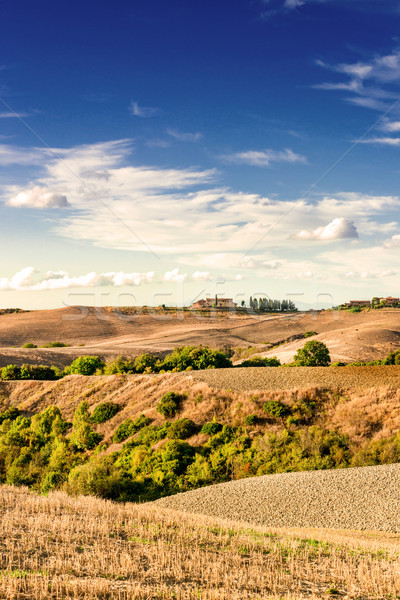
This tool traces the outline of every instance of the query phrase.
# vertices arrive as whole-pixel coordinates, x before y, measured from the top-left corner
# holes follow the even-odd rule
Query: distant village
[[[400,298],[393,297],[389,296],[380,298],[375,296],[372,300],[352,300],[347,303],[342,304],[337,308],[342,309],[363,308],[367,307],[372,308],[395,307],[400,307]]]
[[[293,301],[284,299],[282,300],[277,300],[266,298],[262,298],[250,297],[248,305],[251,310],[259,312],[297,312],[297,308]],[[216,296],[213,298],[201,299],[196,301],[191,304],[191,309],[195,310],[210,309],[234,309],[238,307],[238,304],[234,302],[232,298],[225,298]],[[243,299],[240,304],[240,309],[246,309],[246,303]]]

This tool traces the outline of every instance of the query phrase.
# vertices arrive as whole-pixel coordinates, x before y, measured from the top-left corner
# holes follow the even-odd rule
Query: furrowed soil
[[[210,369],[202,371],[190,371],[190,377],[197,381],[202,381],[215,388],[224,389],[230,389],[238,392],[262,390],[288,390],[315,386],[329,389],[350,390],[366,389],[375,387],[390,386],[394,388],[400,387],[400,366],[386,366],[354,367],[350,366],[342,367],[255,367],[220,369]]]
[[[305,339],[293,339],[310,331],[317,332],[312,338],[324,342],[330,350],[332,361],[354,362],[358,360],[367,361],[383,358],[391,351],[400,346],[400,309],[386,309],[355,313],[331,311],[283,314],[269,314],[257,315],[244,312],[207,311],[201,312],[168,309],[71,307],[62,309],[6,314],[0,314],[0,367],[7,364],[38,363],[52,364],[62,367],[71,363],[75,357],[84,354],[94,354],[109,359],[118,355],[135,356],[143,352],[151,352],[163,356],[175,347],[185,345],[208,345],[214,348],[232,347],[236,350],[238,359],[253,355],[277,356],[284,363],[290,362],[298,348],[304,345]],[[30,343],[40,346],[57,340],[70,346],[62,348],[22,349],[23,344]]]
[[[394,534],[350,532],[315,529],[266,528],[238,522],[178,512],[155,505],[116,504],[95,498],[73,498],[61,493],[52,493],[47,497],[39,497],[22,488],[0,487],[0,598],[12,600],[130,600],[134,599],[147,600],[244,600],[299,600],[338,597],[350,600],[386,600],[400,595],[399,536]]]

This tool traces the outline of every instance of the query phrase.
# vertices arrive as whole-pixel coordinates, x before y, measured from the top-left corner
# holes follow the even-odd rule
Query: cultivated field
[[[238,392],[258,390],[286,390],[298,388],[315,387],[344,390],[354,390],[390,386],[398,389],[400,382],[400,366],[387,366],[349,367],[253,367],[226,369],[211,369],[203,371],[190,371],[190,377],[197,381],[202,381],[213,387],[221,389],[230,389]]]
[[[290,362],[296,350],[304,344],[304,338],[290,341],[293,337],[312,331],[318,334],[311,339],[317,339],[327,344],[333,361],[372,360],[385,357],[388,353],[400,346],[400,309],[388,309],[357,313],[324,311],[319,313],[270,314],[254,315],[243,313],[216,312],[200,313],[178,310],[146,309],[108,309],[80,307],[39,311],[0,315],[0,366],[7,364],[37,363],[54,364],[61,367],[71,362],[77,356],[83,354],[95,354],[107,358],[122,354],[134,356],[146,351],[163,355],[179,345],[209,345],[213,347],[231,347],[249,354],[277,355],[281,362]],[[38,349],[22,349],[23,344],[32,343],[39,346],[58,340],[71,346],[64,348]]]
[[[1,487],[0,492],[0,542],[1,548],[0,598],[12,600],[94,600],[154,600],[158,599],[199,600],[319,599],[330,597],[364,600],[396,598],[400,594],[399,561],[399,539],[397,535],[310,529],[266,529],[247,524],[175,512],[153,505],[119,505],[93,498],[72,498],[58,492],[45,497],[38,497],[21,488]]]
[[[305,527],[385,531],[400,534],[400,463],[368,467],[285,473],[248,478],[201,488],[169,497],[159,499],[156,503],[162,507],[219,517],[246,521],[253,524],[268,526]]]

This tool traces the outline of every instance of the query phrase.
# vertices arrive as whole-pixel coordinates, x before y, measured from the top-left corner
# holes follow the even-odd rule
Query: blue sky
[[[195,2],[122,0],[115,2],[4,2],[0,2],[0,212],[2,262],[0,274],[0,306],[31,308],[56,307],[73,304],[180,304],[217,293],[247,299],[250,294],[291,299],[307,307],[378,295],[400,295],[398,259],[400,244],[400,93],[400,2],[363,0],[236,0]]]

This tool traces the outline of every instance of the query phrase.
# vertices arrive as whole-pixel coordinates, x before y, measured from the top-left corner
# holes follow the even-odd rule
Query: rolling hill
[[[122,354],[135,356],[145,351],[163,355],[179,345],[208,345],[215,347],[251,348],[250,354],[275,355],[283,362],[290,362],[296,350],[304,344],[304,339],[292,339],[312,330],[317,334],[314,338],[327,344],[333,361],[353,362],[359,360],[372,360],[385,357],[390,351],[400,346],[400,310],[386,310],[355,313],[326,311],[288,314],[262,315],[223,312],[195,313],[188,311],[139,309],[135,313],[131,310],[72,307],[60,309],[8,314],[0,314],[0,366],[11,363],[43,363],[64,366],[81,354],[97,354],[107,358]],[[58,340],[70,346],[65,348],[21,349],[26,342],[39,346]]]

